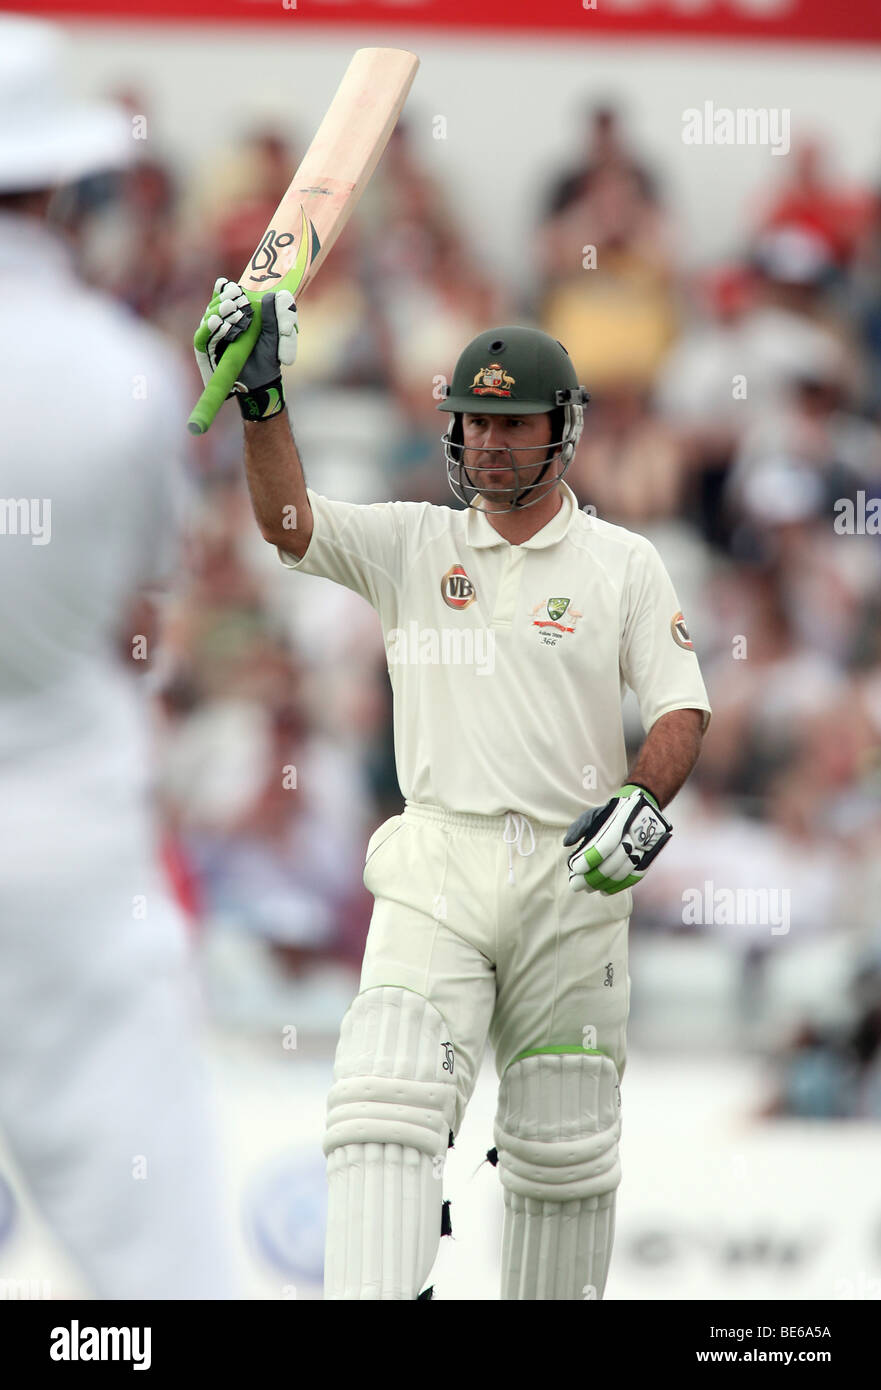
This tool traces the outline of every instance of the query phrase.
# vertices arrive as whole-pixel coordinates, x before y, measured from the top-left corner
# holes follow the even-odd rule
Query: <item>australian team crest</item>
[[[571,607],[571,601],[569,597],[556,596],[540,601],[529,610],[532,627],[539,630],[542,642],[546,645],[555,646],[568,634],[574,634],[578,620],[583,617],[583,613]]]
[[[470,388],[475,395],[494,395],[500,397],[511,397],[511,389],[515,383],[515,378],[504,371],[500,363],[492,363],[477,372]]]
[[[547,611],[550,618],[556,622],[563,616],[570,604],[570,599],[562,597],[554,597],[547,600]]]

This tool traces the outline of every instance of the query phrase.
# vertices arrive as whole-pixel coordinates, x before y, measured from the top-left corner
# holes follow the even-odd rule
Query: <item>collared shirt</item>
[[[627,770],[622,714],[624,687],[635,690],[646,732],[661,715],[681,707],[710,712],[706,690],[671,581],[655,548],[646,538],[582,512],[571,489],[562,482],[562,507],[540,531],[518,546],[502,538],[482,512],[406,501],[359,505],[330,500],[308,489],[315,527],[303,559],[278,551],[286,566],[334,580],[362,595],[377,609],[382,624],[394,698],[395,752],[403,796],[463,813],[496,816],[512,810],[551,825],[567,826],[590,804],[602,804],[624,781]]]

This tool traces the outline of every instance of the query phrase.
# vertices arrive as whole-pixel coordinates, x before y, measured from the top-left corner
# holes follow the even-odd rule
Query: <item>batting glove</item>
[[[227,347],[248,328],[255,313],[261,318],[261,331],[256,343],[244,366],[232,393],[238,400],[243,418],[251,420],[265,420],[279,413],[285,407],[280,368],[294,364],[296,357],[298,338],[297,309],[291,292],[248,293],[237,284],[222,277],[215,282],[214,293],[194,337],[194,351],[203,382],[206,386]]]
[[[575,891],[598,891],[604,895],[612,895],[636,885],[672,835],[672,827],[661,813],[654,796],[644,788],[632,783],[624,786],[602,807],[587,811],[570,826],[563,842],[565,846],[578,845],[568,860],[570,887]]]

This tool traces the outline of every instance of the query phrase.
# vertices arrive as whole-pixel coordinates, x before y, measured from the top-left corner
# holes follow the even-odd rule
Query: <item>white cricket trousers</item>
[[[546,1047],[587,1047],[610,1056],[621,1077],[626,1061],[626,1027],[629,1009],[628,932],[631,892],[610,897],[574,891],[569,887],[565,827],[544,825],[514,813],[496,817],[455,814],[434,806],[407,802],[404,812],[382,823],[368,844],[363,883],[376,898],[361,971],[360,991],[383,985],[404,987],[430,1000],[447,1022],[454,1048],[457,1103],[454,1132],[458,1132],[489,1038],[498,1076],[524,1052]]]

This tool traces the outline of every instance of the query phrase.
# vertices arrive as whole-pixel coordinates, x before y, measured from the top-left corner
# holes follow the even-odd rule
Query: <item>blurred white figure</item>
[[[138,596],[172,574],[184,499],[177,455],[186,413],[161,340],[121,309],[81,286],[44,218],[52,189],[65,181],[123,160],[129,137],[126,120],[106,108],[69,106],[61,92],[59,50],[53,29],[28,21],[0,17],[0,304],[5,312],[0,362],[3,402],[0,520],[0,1128],[39,1208],[98,1298],[235,1298],[224,1233],[217,1156],[198,1048],[198,1007],[182,919],[160,880],[149,799],[149,708],[122,653],[144,626]]]

